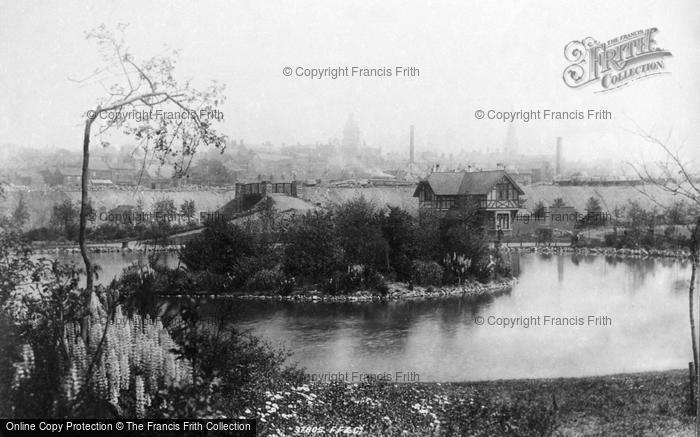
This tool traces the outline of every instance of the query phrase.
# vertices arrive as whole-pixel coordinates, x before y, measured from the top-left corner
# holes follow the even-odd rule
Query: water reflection
[[[422,380],[454,381],[507,378],[577,376],[686,367],[690,354],[687,333],[687,295],[683,293],[684,279],[689,276],[689,265],[680,262],[628,259],[611,262],[603,257],[524,254],[510,260],[519,264],[519,282],[511,291],[495,298],[470,299],[456,298],[423,301],[367,303],[240,302],[237,314],[237,324],[291,350],[295,360],[312,372],[372,372],[417,371]],[[489,325],[488,319],[519,316],[567,317],[610,316],[613,326],[540,326],[505,328]],[[474,323],[477,316],[485,318],[484,326]]]
[[[434,300],[370,303],[313,303],[257,301],[203,302],[202,311],[213,316],[228,315],[240,328],[249,329],[276,345],[283,346],[292,351],[292,358],[313,373],[357,371],[367,373],[418,371],[422,381],[455,381],[510,378],[578,376],[676,368],[685,368],[690,358],[687,315],[687,287],[690,270],[689,262],[666,259],[624,259],[599,256],[524,254],[511,254],[509,261],[520,279],[513,289],[498,296],[474,299],[456,298]],[[538,326],[506,328],[489,325],[488,320],[531,316],[572,317],[609,316],[612,326]],[[139,260],[117,254],[105,254],[94,257],[103,267],[102,280],[119,273],[125,265]],[[483,317],[484,325],[475,324],[476,317]]]

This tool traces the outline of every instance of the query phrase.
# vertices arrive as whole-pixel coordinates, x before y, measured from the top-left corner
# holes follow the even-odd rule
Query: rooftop
[[[483,195],[488,194],[494,186],[505,177],[509,180],[514,187],[522,194],[524,193],[517,183],[507,174],[505,170],[488,170],[490,171],[460,172],[433,172],[427,177],[426,181],[436,195]]]

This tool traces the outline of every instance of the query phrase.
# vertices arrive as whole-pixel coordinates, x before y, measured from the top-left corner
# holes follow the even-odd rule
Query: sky
[[[653,150],[631,131],[638,125],[694,158],[700,138],[700,12],[693,1],[456,1],[452,2],[374,1],[228,1],[224,2],[54,1],[0,1],[0,142],[33,147],[80,148],[83,115],[104,93],[99,86],[85,86],[70,80],[85,77],[102,64],[94,43],[85,39],[84,32],[101,24],[129,23],[125,39],[138,59],[159,54],[165,46],[181,50],[177,73],[201,85],[215,79],[228,85],[220,130],[232,139],[244,139],[246,143],[312,144],[342,137],[342,128],[350,112],[354,114],[367,146],[381,147],[383,151],[406,151],[410,124],[415,125],[417,151],[493,150],[502,147],[509,124],[498,120],[476,119],[475,110],[513,111],[534,109],[560,111],[598,109],[611,111],[612,120],[585,120],[516,122],[514,127],[521,153],[553,153],[556,136],[563,136],[567,160],[595,158],[619,160],[649,159]],[[590,36],[602,41],[651,26],[658,28],[656,43],[673,54],[665,60],[668,74],[646,78],[612,92],[596,93],[594,87],[568,88],[562,80],[565,44]],[[419,68],[419,77],[342,78],[322,80],[283,75],[284,67],[322,68],[335,66],[382,67],[411,66]]]

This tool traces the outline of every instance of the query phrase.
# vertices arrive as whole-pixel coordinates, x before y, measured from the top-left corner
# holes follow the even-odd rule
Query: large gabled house
[[[476,212],[483,224],[489,232],[495,233],[500,229],[505,235],[512,230],[513,223],[521,204],[521,197],[524,193],[516,181],[503,170],[485,171],[433,172],[426,179],[419,182],[413,196],[419,199],[419,211],[422,215],[428,212],[442,216],[465,217],[466,213]]]

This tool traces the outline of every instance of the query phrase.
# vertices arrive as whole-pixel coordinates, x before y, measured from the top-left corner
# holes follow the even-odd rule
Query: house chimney
[[[410,127],[410,164],[412,164],[415,162],[414,159],[414,127],[412,124]]]
[[[563,170],[562,165],[563,156],[562,155],[563,151],[562,150],[562,137],[557,137],[556,142],[556,171],[555,176],[561,176]]]

